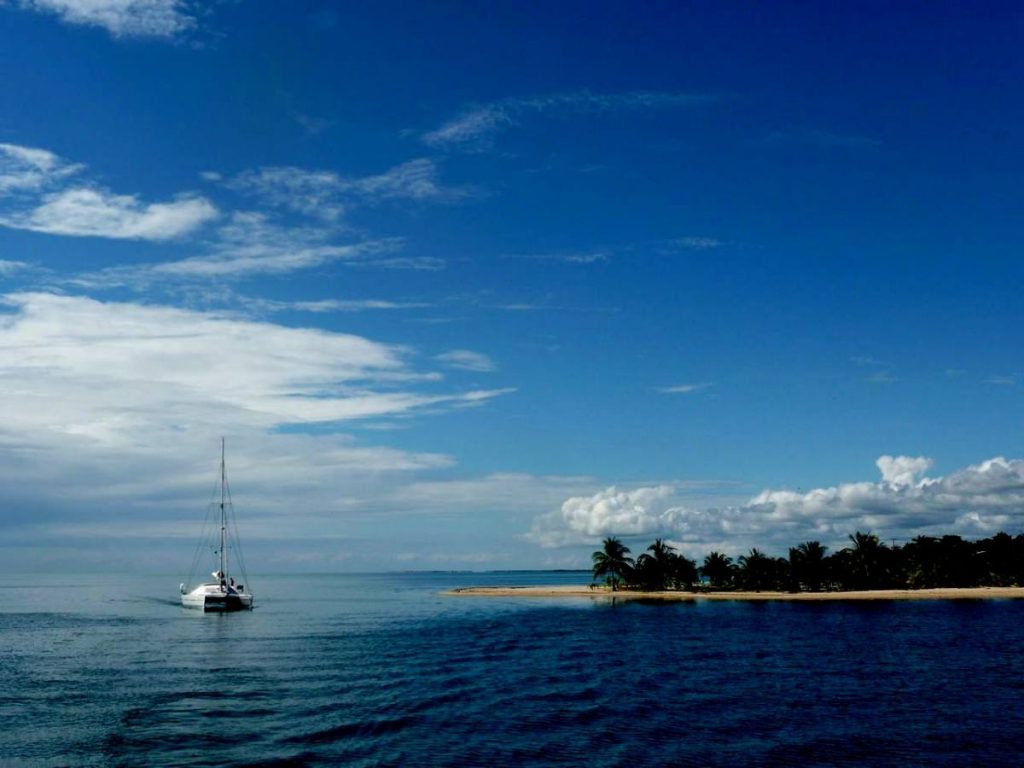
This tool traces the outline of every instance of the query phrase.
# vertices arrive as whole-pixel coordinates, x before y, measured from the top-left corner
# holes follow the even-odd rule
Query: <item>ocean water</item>
[[[441,590],[474,584],[586,583],[583,573],[270,576],[256,580],[257,609],[243,614],[207,615],[178,608],[175,577],[0,576],[0,766],[297,765],[394,766],[654,766],[1024,766],[1024,601],[821,603],[656,603],[442,596]]]

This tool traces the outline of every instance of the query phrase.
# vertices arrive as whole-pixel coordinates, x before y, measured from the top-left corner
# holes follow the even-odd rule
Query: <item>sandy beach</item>
[[[471,587],[452,590],[442,593],[447,595],[492,597],[555,598],[578,598],[601,599],[690,601],[707,600],[778,601],[893,600],[963,599],[1024,599],[1024,587],[998,587],[877,590],[863,591],[801,593],[775,592],[677,592],[611,591],[605,588],[590,589],[586,586],[525,586],[521,587]]]

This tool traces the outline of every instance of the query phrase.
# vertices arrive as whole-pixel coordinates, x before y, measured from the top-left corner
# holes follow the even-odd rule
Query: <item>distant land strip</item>
[[[732,591],[697,592],[670,590],[666,591],[612,590],[605,587],[590,588],[586,586],[503,586],[499,587],[468,587],[449,590],[442,593],[446,595],[494,597],[581,598],[602,599],[688,601],[712,600],[761,601],[867,601],[890,600],[1012,599],[1024,599],[1024,587],[993,587],[859,590],[822,592]]]

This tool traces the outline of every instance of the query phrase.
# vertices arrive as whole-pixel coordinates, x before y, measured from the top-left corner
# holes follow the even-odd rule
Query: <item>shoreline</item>
[[[1024,587],[995,587],[869,590],[836,592],[803,592],[799,593],[779,592],[698,592],[674,591],[652,592],[625,590],[613,592],[603,587],[592,589],[585,586],[514,586],[510,587],[467,587],[444,591],[445,596],[549,598],[588,598],[593,600],[604,599],[685,601],[694,602],[703,600],[714,601],[848,601],[911,600],[1024,599]]]

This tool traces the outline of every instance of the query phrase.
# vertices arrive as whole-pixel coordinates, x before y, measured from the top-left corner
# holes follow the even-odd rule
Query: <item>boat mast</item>
[[[226,523],[225,500],[226,475],[225,460],[225,440],[222,436],[221,478],[221,493],[220,506],[221,520],[220,543],[220,581],[225,582],[227,577],[226,570],[226,554],[225,550],[226,544]]]

